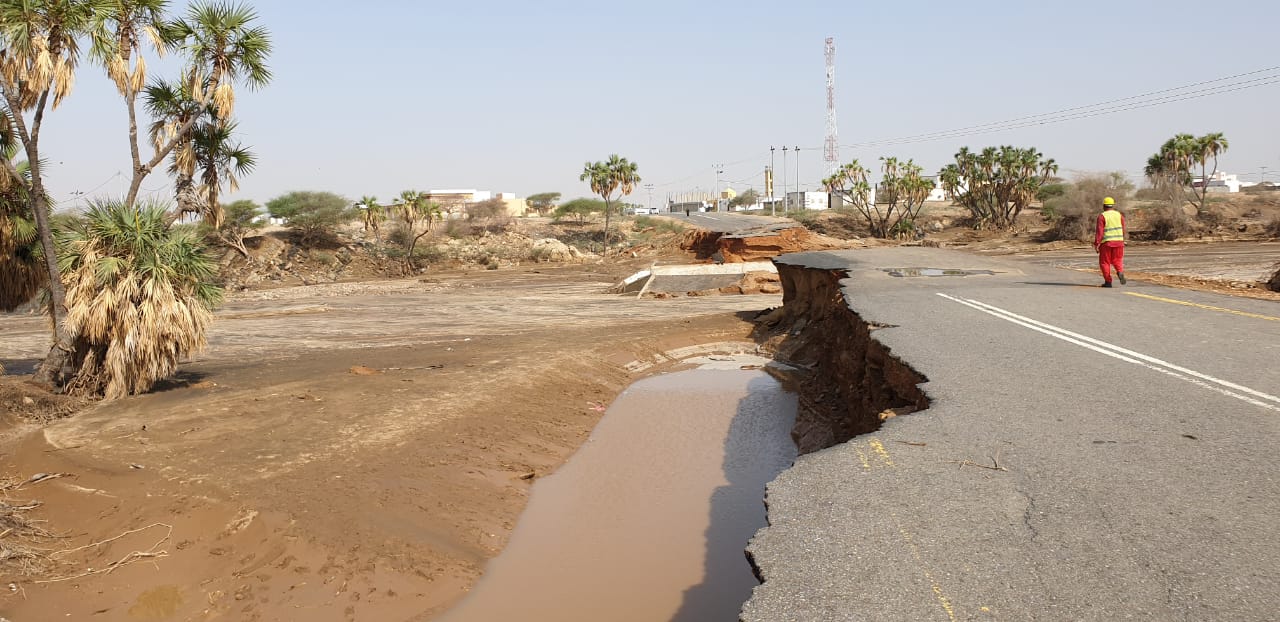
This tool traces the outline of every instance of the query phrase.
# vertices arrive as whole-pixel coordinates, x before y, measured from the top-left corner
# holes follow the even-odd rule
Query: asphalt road
[[[784,225],[788,227],[799,226],[795,222],[788,219],[776,218],[760,215],[753,215],[737,212],[692,212],[687,216],[682,213],[664,213],[660,215],[685,221],[695,226],[719,233],[737,233],[759,228],[765,228]]]
[[[864,319],[896,326],[876,331],[875,336],[928,378],[929,410],[889,420],[880,431],[802,458],[769,487],[770,524],[749,547],[766,579],[743,610],[744,621],[939,620],[1275,620],[1280,614],[1280,336],[1280,304],[1171,289],[1140,283],[1108,290],[1096,287],[1100,277],[1007,258],[989,258],[936,249],[898,248],[786,255],[779,262],[851,270],[843,284],[851,305]],[[993,276],[892,277],[881,269],[905,266],[994,270]]]
[[[1248,242],[1224,242],[1200,245],[1190,244],[1166,245],[1146,244],[1129,246],[1126,250],[1125,264],[1128,270],[1136,272],[1154,272],[1164,274],[1232,280],[1253,281],[1270,277],[1280,259],[1280,241],[1252,241]],[[1097,267],[1097,254],[1088,248],[1027,253],[1018,256],[1039,264],[1077,269],[1089,269]]]

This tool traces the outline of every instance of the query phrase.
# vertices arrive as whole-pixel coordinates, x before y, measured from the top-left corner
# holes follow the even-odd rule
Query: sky
[[[637,163],[643,182],[628,201],[660,204],[669,193],[713,190],[718,184],[761,189],[771,147],[800,147],[799,163],[789,150],[785,170],[789,188],[817,189],[825,172],[821,149],[826,125],[824,40],[835,38],[840,160],[873,163],[881,156],[912,158],[931,174],[950,161],[960,146],[1031,145],[1058,162],[1064,175],[1120,170],[1138,179],[1147,157],[1174,133],[1224,132],[1231,145],[1220,168],[1255,182],[1266,165],[1270,180],[1280,179],[1280,83],[1180,101],[1179,90],[1163,105],[1014,129],[907,142],[898,139],[1069,109],[1280,66],[1280,1],[1223,1],[1210,4],[1181,0],[1038,3],[1016,1],[922,2],[712,2],[653,0],[628,4],[566,1],[360,2],[258,0],[250,3],[273,38],[272,84],[256,91],[239,88],[236,109],[242,141],[258,156],[258,167],[228,199],[264,201],[293,190],[326,190],[354,199],[369,194],[388,200],[406,189],[474,188],[519,195],[558,190],[567,198],[591,194],[578,179],[584,164],[617,153]],[[63,210],[125,193],[129,167],[126,108],[99,66],[81,65],[73,95],[46,119],[42,148],[50,192]],[[171,180],[160,170],[146,178],[143,195],[162,201],[172,196]],[[175,75],[177,59],[150,62],[152,77]],[[1280,81],[1280,68],[1187,90],[1273,77]],[[773,152],[780,194],[784,171],[781,150]]]

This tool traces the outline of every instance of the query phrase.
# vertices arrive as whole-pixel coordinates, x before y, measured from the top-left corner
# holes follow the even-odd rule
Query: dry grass
[[[31,500],[23,501],[14,499],[13,494],[22,488],[25,483],[11,478],[0,479],[0,573],[6,576],[29,577],[44,574],[55,564],[49,557],[50,550],[43,546],[57,537],[41,527],[40,522],[29,518],[29,512],[40,506],[40,502]]]

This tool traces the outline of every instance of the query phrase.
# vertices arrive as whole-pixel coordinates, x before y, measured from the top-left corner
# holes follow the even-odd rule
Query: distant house
[[[786,193],[785,198],[788,209],[825,210],[830,208],[830,193],[823,191],[801,191]]]
[[[923,178],[933,183],[933,187],[925,201],[928,202],[940,202],[950,200],[942,184],[939,176],[923,176]]]
[[[527,203],[523,199],[519,199],[514,193],[494,193],[490,191],[473,189],[432,189],[425,193],[424,198],[429,201],[433,201],[441,205],[441,209],[449,216],[455,216],[463,214],[468,204],[481,202],[496,198],[502,200],[506,206],[508,214],[514,216],[524,215],[528,209]]]
[[[1217,171],[1208,178],[1207,183],[1202,177],[1195,177],[1192,181],[1192,187],[1197,188],[1205,188],[1206,192],[1215,193],[1237,193],[1241,191],[1242,184],[1237,175],[1233,174],[1228,174],[1221,171]]]

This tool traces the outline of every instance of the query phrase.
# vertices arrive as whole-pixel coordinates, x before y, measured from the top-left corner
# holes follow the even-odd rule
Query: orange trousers
[[[1112,278],[1111,267],[1114,266],[1116,273],[1124,273],[1123,261],[1124,249],[1123,243],[1105,243],[1099,247],[1099,266],[1106,283],[1112,282]]]

